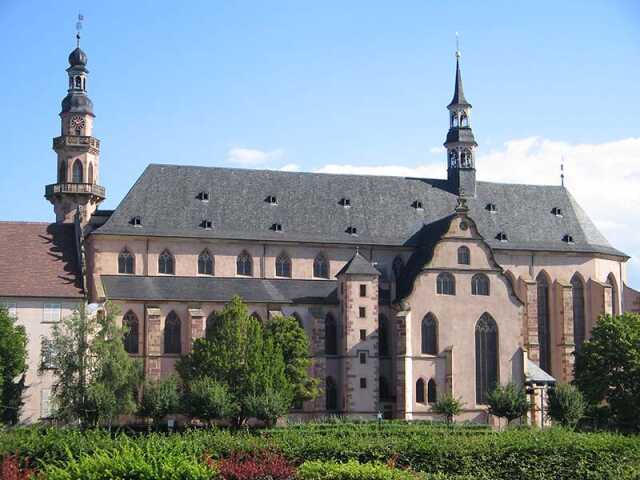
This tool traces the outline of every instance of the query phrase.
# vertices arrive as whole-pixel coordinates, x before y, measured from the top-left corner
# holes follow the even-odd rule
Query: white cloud
[[[280,159],[283,155],[283,150],[279,149],[268,152],[262,150],[237,147],[232,147],[227,154],[227,162],[233,163],[245,166],[255,166],[264,164],[270,161]]]
[[[632,138],[596,144],[572,144],[535,137],[507,141],[503,146],[479,153],[476,163],[479,180],[513,183],[544,184],[560,184],[560,165],[564,157],[565,183],[572,194],[612,244],[632,257],[628,265],[630,282],[637,287],[640,282],[640,138]],[[411,167],[402,165],[370,166],[328,164],[315,171],[324,173],[383,175],[433,178],[443,178],[445,174],[445,155],[440,161]]]
[[[279,168],[280,171],[291,172],[296,172],[300,171],[300,167],[298,164],[290,163]]]
[[[429,149],[429,153],[434,154],[442,154],[446,151],[445,147],[441,145],[441,146],[432,147]]]

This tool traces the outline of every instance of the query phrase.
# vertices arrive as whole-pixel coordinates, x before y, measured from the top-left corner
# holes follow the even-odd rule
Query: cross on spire
[[[80,12],[78,15],[78,19],[76,23],[76,35],[77,45],[78,49],[80,45],[80,39],[81,37],[80,32],[82,29],[84,17]]]

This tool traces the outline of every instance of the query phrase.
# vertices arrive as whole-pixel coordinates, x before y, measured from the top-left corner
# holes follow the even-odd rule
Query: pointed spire
[[[471,106],[466,100],[464,95],[460,67],[460,60],[461,54],[459,49],[458,40],[458,35],[456,32],[456,73],[454,93],[453,98],[449,106],[450,107],[456,105]]]

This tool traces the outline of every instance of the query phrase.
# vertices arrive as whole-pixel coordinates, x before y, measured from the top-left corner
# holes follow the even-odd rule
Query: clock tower
[[[99,203],[105,198],[105,189],[98,184],[99,176],[99,140],[92,136],[94,116],[92,102],[87,95],[87,55],[79,48],[80,37],[78,33],[77,38],[78,44],[76,49],[72,51],[68,58],[70,66],[66,70],[68,74],[68,93],[62,102],[61,119],[61,134],[53,139],[53,149],[57,155],[57,183],[45,186],[45,197],[53,204],[57,223],[73,223],[77,211],[81,223],[86,224]]]

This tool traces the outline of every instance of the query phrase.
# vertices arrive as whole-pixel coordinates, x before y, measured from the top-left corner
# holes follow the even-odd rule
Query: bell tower
[[[61,117],[61,134],[53,139],[53,149],[57,155],[57,183],[45,186],[45,197],[53,204],[57,223],[69,223],[74,221],[75,216],[78,211],[81,224],[86,224],[99,203],[105,199],[105,189],[98,184],[99,176],[99,140],[92,135],[94,117],[92,100],[87,96],[87,82],[88,78],[87,55],[80,48],[80,35],[78,31],[77,37],[77,46],[68,57],[70,66],[66,70],[68,74],[68,93],[62,102]]]
[[[460,69],[460,51],[456,49],[456,73],[453,99],[447,107],[449,112],[450,126],[444,145],[447,150],[448,166],[447,175],[449,186],[458,197],[475,197],[476,189],[475,149],[477,145],[470,124],[470,113],[472,106],[466,100],[464,95]]]

